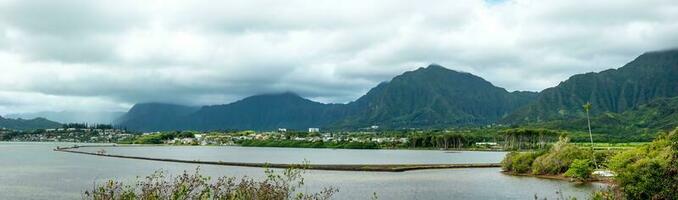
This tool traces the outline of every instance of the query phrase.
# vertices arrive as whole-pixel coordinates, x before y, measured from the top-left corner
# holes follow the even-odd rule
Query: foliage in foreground
[[[330,199],[339,190],[333,187],[323,188],[320,192],[308,194],[296,191],[304,185],[304,180],[302,176],[304,171],[299,169],[286,169],[280,174],[268,169],[266,171],[266,179],[259,181],[252,178],[246,177],[239,179],[232,177],[221,177],[213,181],[208,177],[204,176],[199,173],[199,169],[196,169],[195,173],[191,174],[185,171],[182,175],[174,177],[168,177],[161,171],[157,171],[151,175],[142,180],[138,180],[136,184],[132,185],[127,185],[120,181],[110,180],[102,184],[95,184],[93,191],[86,191],[82,199],[103,200],[154,200],[163,199],[182,200],[195,199],[206,200],[210,199],[219,200],[284,200],[288,199],[303,200],[325,200]]]
[[[618,187],[611,191],[597,194],[598,199],[678,199],[678,129],[669,134],[661,136],[651,143],[635,149],[625,151],[611,158],[608,165],[616,174],[615,181]]]

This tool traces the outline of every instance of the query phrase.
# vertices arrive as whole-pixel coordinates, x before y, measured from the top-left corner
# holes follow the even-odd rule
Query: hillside
[[[660,97],[669,97],[678,96],[678,49],[645,53],[618,69],[611,69],[596,73],[590,73],[575,75],[557,86],[543,90],[539,95],[536,101],[508,116],[502,121],[508,123],[522,123],[564,119],[582,117],[584,113],[581,106],[589,101],[594,105],[590,112],[594,115],[606,112],[620,113]]]
[[[116,126],[132,130],[143,131],[172,130],[182,130],[188,128],[187,116],[195,112],[200,108],[180,105],[159,103],[142,103],[135,105],[124,115],[115,121]]]
[[[191,128],[198,130],[229,129],[240,129],[271,130],[279,128],[285,128],[301,130],[311,127],[322,127],[343,117],[342,110],[346,105],[340,104],[325,104],[312,101],[301,97],[294,93],[286,92],[278,94],[268,94],[252,96],[229,104],[210,106],[203,107],[191,116]]]
[[[489,82],[477,76],[467,73],[450,70],[439,65],[433,64],[425,68],[420,68],[395,77],[391,81],[383,83],[372,89],[365,95],[348,105],[352,111],[350,116],[338,123],[338,127],[365,127],[371,125],[379,125],[385,127],[418,127],[466,125],[491,123],[510,113],[515,109],[528,103],[535,97],[537,93],[523,92],[515,92],[511,93],[502,88],[494,86]]]
[[[657,133],[671,131],[678,127],[678,97],[670,98],[659,98],[626,111],[622,113],[605,112],[591,118],[592,129],[593,133],[599,135],[598,138],[606,138],[606,141],[621,139],[636,141],[649,141],[653,139]],[[547,122],[530,124],[527,126],[572,131],[587,131],[587,122],[585,117],[562,120],[555,120]]]
[[[14,119],[4,118],[0,115],[0,128],[10,129],[15,130],[27,130],[44,129],[57,128],[61,127],[61,124],[43,118],[25,119]]]

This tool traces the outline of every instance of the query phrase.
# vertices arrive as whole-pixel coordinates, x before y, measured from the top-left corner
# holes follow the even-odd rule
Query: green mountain
[[[27,130],[44,129],[57,128],[61,127],[61,124],[48,120],[44,118],[24,119],[18,118],[20,119],[14,119],[4,118],[0,116],[0,128],[15,130]]]
[[[515,92],[511,93],[502,88],[494,86],[490,82],[469,73],[455,71],[433,64],[425,68],[420,68],[395,77],[391,81],[383,83],[372,89],[365,95],[348,105],[351,110],[351,115],[338,123],[338,127],[366,127],[372,125],[395,128],[404,127],[458,126],[463,125],[486,124],[492,123],[521,106],[525,105],[535,97],[537,93],[525,92]]]
[[[620,139],[636,141],[644,140],[649,141],[653,139],[657,133],[674,130],[678,125],[678,97],[670,98],[658,98],[621,113],[607,112],[591,117],[592,130],[594,134],[598,134],[607,141],[612,141],[616,139]],[[587,122],[586,118],[575,118],[577,119],[557,120],[527,125],[543,128],[558,129],[572,131],[587,131]]]
[[[595,115],[607,112],[621,113],[659,97],[669,97],[678,96],[678,49],[645,53],[629,63],[618,69],[611,69],[596,73],[590,73],[575,75],[557,86],[543,90],[539,95],[536,101],[501,120],[506,123],[521,123],[576,118],[584,116],[582,105],[590,101],[593,106],[591,113]]]
[[[325,104],[305,99],[294,93],[288,92],[277,94],[268,94],[252,96],[229,104],[210,106],[205,106],[191,116],[192,123],[189,128],[199,130],[230,129],[240,129],[271,130],[279,128],[298,129],[296,130],[305,129],[311,127],[323,127],[343,117],[344,116],[342,111],[346,105],[342,104]]]
[[[193,107],[180,105],[160,103],[141,103],[133,106],[129,111],[114,122],[117,126],[131,130],[144,131],[171,130],[182,130],[187,128],[186,124],[187,116],[197,111],[200,107]]]
[[[190,129],[195,130],[240,129],[269,130],[278,128],[301,129],[312,127],[346,129],[362,128],[376,125],[391,128],[474,125],[491,123],[535,98],[536,93],[528,92],[508,92],[472,74],[450,70],[438,65],[432,65],[408,72],[394,78],[390,82],[380,84],[358,100],[347,104],[324,104],[305,99],[293,93],[269,94],[252,96],[229,104],[208,106],[197,108],[176,105],[160,104],[138,104],[117,121],[116,125],[133,130],[145,131]]]
[[[581,106],[587,102],[594,104],[590,114],[598,124],[607,124],[600,129],[624,131],[625,127],[629,129],[653,131],[672,124],[673,118],[651,118],[649,108],[659,109],[673,104],[650,103],[653,99],[678,96],[678,49],[645,53],[621,68],[576,75],[554,87],[546,89],[539,93],[527,92],[509,92],[473,74],[451,70],[435,64],[404,73],[371,89],[367,94],[348,104],[325,104],[312,101],[291,93],[260,95],[249,97],[229,104],[197,107],[162,104],[138,104],[118,120],[118,125],[129,129],[146,131],[192,129],[196,130],[239,129],[269,130],[279,128],[304,129],[310,127],[341,129],[357,129],[375,125],[386,128],[447,127],[498,123],[513,124],[538,124],[563,129],[576,125],[572,129],[579,130],[584,113]],[[632,114],[623,113],[634,110]],[[647,127],[643,129],[643,120]],[[644,110],[643,104],[648,104]]]

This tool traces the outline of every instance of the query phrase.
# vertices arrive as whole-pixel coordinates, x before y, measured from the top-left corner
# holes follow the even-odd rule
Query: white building
[[[320,130],[320,128],[308,128],[308,132],[311,133],[319,132]]]

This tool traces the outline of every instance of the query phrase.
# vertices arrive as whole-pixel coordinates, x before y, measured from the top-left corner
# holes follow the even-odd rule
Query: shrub
[[[209,199],[246,200],[255,199],[267,200],[271,199],[280,200],[290,199],[305,200],[321,200],[330,199],[338,190],[334,188],[325,188],[317,193],[307,194],[295,191],[304,185],[304,181],[302,177],[303,170],[295,169],[285,169],[282,174],[275,173],[271,170],[266,170],[266,180],[260,181],[245,177],[238,180],[233,177],[222,177],[213,182],[210,181],[210,177],[200,175],[198,168],[195,173],[189,174],[185,171],[182,175],[175,177],[166,177],[162,171],[158,171],[132,185],[127,185],[118,181],[110,180],[100,185],[95,185],[93,190],[84,192],[84,199],[103,200],[124,200],[147,199],[170,199],[179,200],[198,199],[205,200]]]
[[[526,173],[530,171],[533,161],[539,156],[543,154],[543,152],[512,152],[507,154],[505,158],[501,161],[502,168],[504,171],[516,173]]]
[[[593,167],[590,165],[592,164],[590,160],[586,159],[575,159],[569,167],[569,169],[563,174],[567,177],[570,177],[575,179],[579,181],[584,181],[589,179],[593,171]]]
[[[552,175],[564,173],[568,168],[573,161],[577,159],[584,159],[591,156],[591,152],[577,147],[577,146],[568,143],[570,139],[563,137],[557,143],[553,145],[549,152],[536,158],[532,164],[532,173],[535,174],[552,174]]]
[[[626,199],[678,199],[678,195],[674,194],[678,189],[678,130],[670,134],[661,136],[651,143],[634,149],[625,151],[611,158],[608,165],[617,175],[615,181]]]

